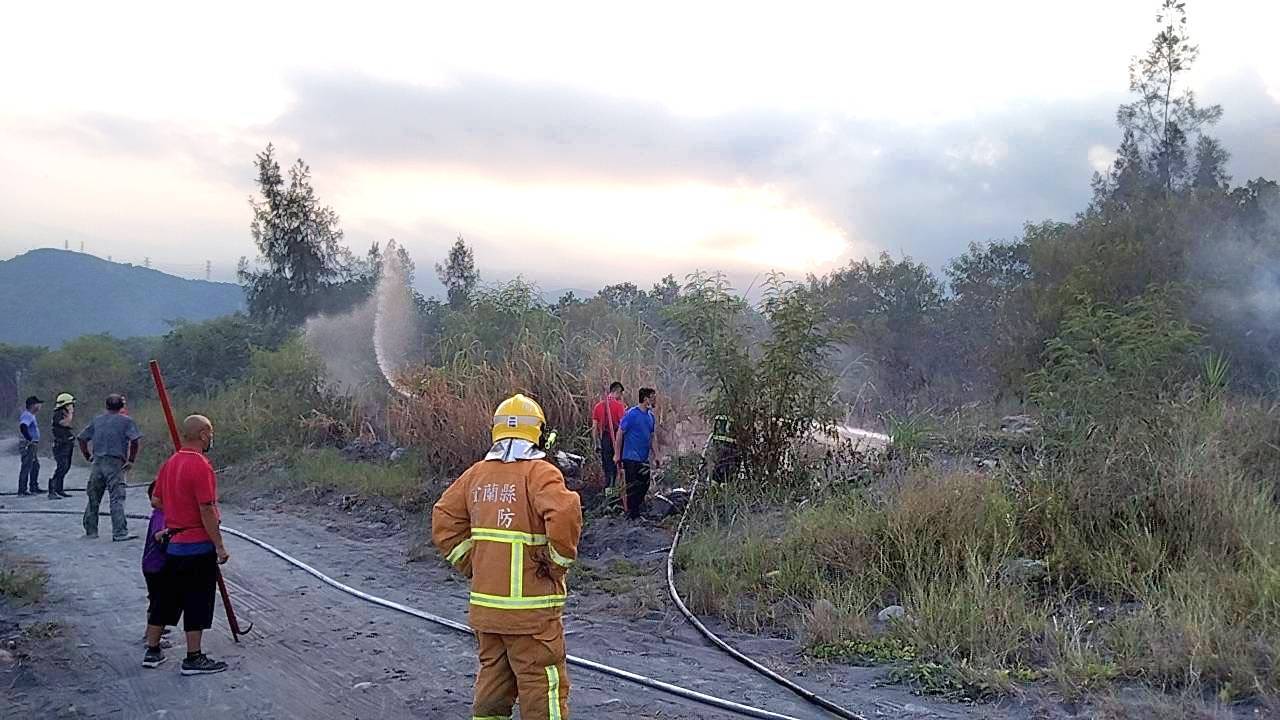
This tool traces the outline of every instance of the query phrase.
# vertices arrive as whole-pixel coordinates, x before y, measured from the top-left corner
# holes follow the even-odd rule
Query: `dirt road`
[[[0,620],[22,624],[50,620],[62,624],[70,650],[62,662],[35,662],[26,668],[0,668],[0,718],[304,718],[308,720],[396,718],[469,718],[474,646],[470,637],[388,611],[336,591],[252,545],[229,538],[232,559],[224,571],[242,622],[253,621],[255,631],[238,645],[232,643],[221,616],[206,637],[206,652],[231,664],[228,673],[188,679],[177,674],[183,646],[178,632],[167,663],[155,671],[140,668],[146,601],[140,567],[141,541],[111,543],[106,517],[101,540],[84,540],[78,517],[0,514],[0,537],[7,548],[45,561],[50,577],[49,597],[40,607],[0,610]],[[713,650],[668,610],[635,619],[603,614],[585,617],[571,604],[567,611],[568,645],[573,654],[740,702],[808,719],[827,717]],[[375,542],[347,539],[303,514],[226,509],[223,523],[262,538],[339,580],[374,594],[453,618],[465,620],[465,585],[447,569],[431,561],[405,565],[406,538],[394,535]],[[739,718],[585,670],[571,669],[575,718],[629,719]],[[897,688],[871,689],[880,671],[840,668],[809,673],[802,682],[869,717],[918,718],[1000,717],[994,708],[979,709],[920,700]],[[0,497],[0,507],[84,509],[84,494],[75,492],[70,500]],[[787,643],[739,638],[744,645],[786,671],[792,649]],[[16,455],[0,454],[0,484],[7,490],[18,469]],[[129,512],[148,512],[144,491],[130,489]],[[68,478],[67,487],[83,487],[87,472],[79,468]],[[131,521],[136,532],[145,531],[141,521]]]

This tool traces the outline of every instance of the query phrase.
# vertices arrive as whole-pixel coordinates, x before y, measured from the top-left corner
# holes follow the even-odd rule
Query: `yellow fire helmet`
[[[55,402],[55,410],[75,403],[75,399],[70,393],[63,393],[58,395]]]
[[[508,438],[516,438],[528,441],[536,445],[540,441],[542,430],[546,420],[543,410],[536,401],[521,394],[517,394],[501,403],[494,412],[492,438],[494,442]]]

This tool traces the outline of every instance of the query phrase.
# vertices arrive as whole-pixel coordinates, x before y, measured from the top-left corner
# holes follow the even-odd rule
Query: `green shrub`
[[[260,325],[240,313],[198,323],[179,322],[159,341],[156,358],[165,372],[166,383],[171,393],[186,395],[215,392],[248,374],[255,349],[276,349],[284,340],[278,327]]]
[[[694,365],[706,391],[700,400],[704,416],[727,415],[738,443],[742,471],[753,485],[791,485],[798,476],[792,464],[797,446],[816,432],[829,431],[836,418],[835,377],[828,362],[845,330],[828,312],[829,298],[808,287],[788,282],[773,274],[765,283],[763,301],[754,311],[734,293],[722,275],[695,274],[667,315],[683,337],[682,355]],[[753,327],[757,320],[765,327]]]
[[[1184,384],[1194,376],[1194,358],[1202,336],[1182,318],[1177,290],[1158,287],[1119,307],[1096,302],[1083,295],[1067,311],[1059,327],[1059,334],[1046,342],[1042,367],[1028,377],[1029,396],[1044,414],[1046,434],[1056,449],[1073,449],[1091,440],[1106,438],[1138,425],[1154,430],[1152,412],[1163,408],[1166,401],[1177,396]]]
[[[47,352],[44,347],[18,346],[0,343],[0,407],[8,411],[17,409],[25,396],[20,397],[20,383],[28,373],[34,361]],[[36,387],[36,392],[46,392]]]
[[[176,422],[193,412],[208,416],[215,425],[215,446],[209,455],[217,468],[241,462],[268,450],[300,448],[309,442],[323,442],[341,437],[347,429],[341,419],[347,411],[340,398],[331,393],[326,384],[322,365],[297,336],[275,350],[253,350],[248,375],[213,393],[175,394],[171,398]],[[138,468],[141,477],[150,478],[172,451],[172,441],[159,403],[152,401],[130,411],[145,435],[145,451]]]
[[[125,352],[120,341],[107,335],[82,336],[70,341],[57,350],[46,353],[36,359],[24,384],[27,394],[37,394],[50,403],[59,393],[68,392],[78,397],[78,416],[85,420],[102,410],[105,397],[111,393],[124,393],[132,399],[146,390],[136,366]]]
[[[927,445],[930,439],[931,419],[928,415],[920,413],[906,415],[890,414],[886,417],[891,452],[909,467],[921,464],[927,460]]]

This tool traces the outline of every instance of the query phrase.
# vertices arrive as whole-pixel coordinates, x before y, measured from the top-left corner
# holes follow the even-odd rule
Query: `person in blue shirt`
[[[19,446],[21,459],[18,494],[23,496],[43,492],[38,485],[40,465],[38,457],[40,434],[39,426],[36,416],[40,411],[43,401],[35,396],[29,396],[25,403],[25,411],[21,414],[19,428],[20,435]]]
[[[653,412],[657,392],[652,388],[641,388],[638,395],[639,404],[626,412],[619,427],[619,442],[615,450],[615,462],[621,464],[623,475],[623,509],[629,519],[641,518],[645,497],[650,485],[651,463],[656,422]]]

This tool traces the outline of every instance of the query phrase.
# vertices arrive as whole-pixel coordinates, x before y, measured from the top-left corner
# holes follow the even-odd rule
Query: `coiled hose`
[[[746,705],[709,695],[583,658],[570,655],[567,659],[569,663],[679,697],[740,715],[768,720],[801,720],[794,717]],[[313,576],[325,584],[343,592],[376,605],[440,625],[472,636],[472,630],[465,624],[370,594],[340,582],[277,548],[249,534],[223,525],[222,531],[256,546]],[[0,509],[1,514],[83,515],[73,510],[39,509],[6,509]],[[149,515],[130,513],[126,517],[139,520],[149,520]]]

